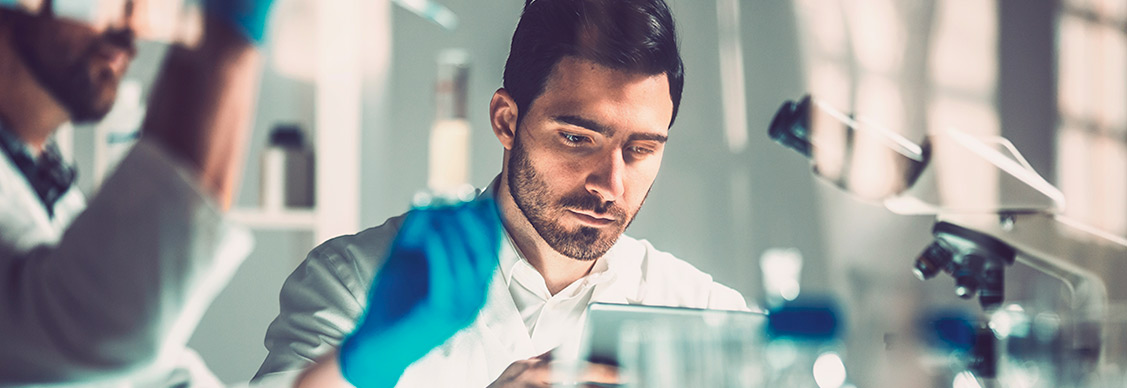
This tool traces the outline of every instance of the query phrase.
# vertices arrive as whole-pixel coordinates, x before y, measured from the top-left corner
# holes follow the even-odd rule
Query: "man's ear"
[[[506,150],[511,150],[515,140],[518,114],[518,109],[515,101],[505,89],[501,88],[496,91],[493,96],[490,105],[490,119],[493,130],[496,136]]]

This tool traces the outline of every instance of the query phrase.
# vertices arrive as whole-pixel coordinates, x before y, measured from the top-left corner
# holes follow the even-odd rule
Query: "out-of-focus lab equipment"
[[[619,367],[619,384],[633,387],[743,387],[760,385],[763,377],[760,349],[761,337],[754,335],[763,331],[766,326],[766,315],[755,312],[707,310],[686,308],[598,303],[588,306],[587,319],[580,345],[582,360]],[[584,386],[584,363],[564,365],[554,380]]]
[[[830,299],[806,298],[781,304],[766,313],[598,303],[589,306],[579,353],[583,361],[618,367],[618,385],[631,387],[810,387],[837,388],[850,386],[845,363],[844,329],[838,307]],[[565,364],[556,371],[555,381],[565,382],[563,386],[586,386],[583,380],[586,363]]]
[[[470,129],[467,112],[467,88],[469,72],[468,53],[463,50],[447,49],[440,53],[438,59],[438,74],[435,88],[436,116],[431,129],[429,143],[428,188],[437,193],[452,193],[469,184],[470,140]]]
[[[1021,368],[1002,369],[997,380],[1007,386],[1090,386],[1111,374],[1123,378],[1124,356],[1120,341],[1123,317],[1110,312],[1125,296],[1117,276],[1123,275],[1127,261],[1093,263],[1087,256],[1097,257],[1109,251],[1112,260],[1127,260],[1127,240],[1081,224],[1058,214],[1065,205],[1063,194],[1035,172],[1011,143],[1001,137],[981,139],[953,129],[929,135],[920,145],[886,129],[839,111],[814,98],[806,97],[797,102],[786,102],[778,111],[769,129],[771,138],[810,159],[816,175],[865,200],[880,201],[892,212],[907,215],[935,215],[934,240],[915,261],[914,272],[921,279],[933,278],[942,271],[955,278],[955,293],[965,299],[976,297],[984,309],[994,312],[989,324],[1004,345],[1002,360],[1038,359],[1042,378],[1029,380]],[[1003,179],[996,207],[968,206],[946,201],[936,190],[945,165],[934,162],[930,155],[939,151],[956,154],[959,159],[974,162],[977,168],[997,170]],[[1006,307],[1005,269],[1017,263],[1023,264],[1061,281],[1069,293],[1060,307],[1050,295]],[[1035,290],[1038,285],[1021,285]],[[1115,268],[1109,272],[1099,268]]]
[[[639,327],[662,325],[673,327],[716,327],[724,325],[738,326],[749,331],[761,331],[767,316],[763,313],[757,312],[712,310],[676,307],[621,304],[599,302],[587,306],[587,320],[579,345],[579,354],[589,361],[611,364],[623,364],[623,342],[622,335],[627,335]]]
[[[432,22],[449,31],[455,30],[458,26],[459,22],[457,15],[448,8],[434,0],[392,0],[393,3],[415,14],[424,19]]]
[[[275,212],[285,209],[308,209],[314,207],[314,156],[307,142],[305,132],[298,125],[279,125],[271,131],[268,145],[263,152],[262,163],[260,200],[265,211]]]
[[[769,311],[761,352],[765,370],[763,387],[810,387],[837,388],[848,385],[848,376],[844,361],[845,348],[842,340],[844,333],[840,320],[840,313],[835,304],[828,299],[822,300],[816,298],[785,303]]]

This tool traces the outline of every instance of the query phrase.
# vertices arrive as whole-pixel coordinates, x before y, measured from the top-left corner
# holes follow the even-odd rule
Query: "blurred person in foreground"
[[[391,245],[409,231],[415,212],[391,218],[382,225],[331,240],[314,249],[282,287],[280,313],[267,330],[265,344],[270,352],[257,374],[256,381],[288,381],[309,367],[302,382],[319,387],[335,376],[362,387],[465,387],[546,386],[551,383],[550,358],[574,356],[588,303],[605,302],[742,310],[748,308],[741,294],[712,280],[710,276],[645,241],[622,235],[641,207],[657,175],[664,150],[680,102],[684,76],[672,15],[663,0],[537,0],[527,3],[513,35],[502,88],[496,91],[489,106],[492,129],[504,150],[502,171],[478,197],[495,201],[503,227],[496,253],[499,266],[484,286],[484,306],[464,321],[466,301],[448,300],[425,269],[435,264],[388,253]],[[394,335],[349,334],[370,326],[371,317],[408,317],[436,310],[461,312],[419,320],[419,327],[404,327]],[[457,228],[447,228],[445,237],[464,235],[464,244],[452,256],[466,256],[497,243]],[[400,293],[381,290],[384,281],[417,291]],[[604,383],[614,379],[613,369],[592,378]],[[452,270],[453,277],[475,278],[476,273]],[[418,266],[418,271],[397,271],[408,264]],[[408,278],[384,276],[394,271]],[[454,333],[449,339],[433,333]],[[313,376],[331,377],[313,383]]]
[[[0,386],[34,385],[163,386],[213,386],[221,384],[185,344],[209,304],[228,281],[251,247],[250,234],[223,220],[239,175],[257,89],[259,58],[255,45],[261,41],[271,0],[205,0],[201,35],[195,44],[171,46],[155,85],[139,141],[88,204],[74,184],[75,170],[61,156],[53,135],[66,123],[97,123],[110,111],[121,80],[136,52],[134,40],[149,1],[38,1],[0,0],[0,339]],[[97,20],[63,17],[76,8],[99,11]]]

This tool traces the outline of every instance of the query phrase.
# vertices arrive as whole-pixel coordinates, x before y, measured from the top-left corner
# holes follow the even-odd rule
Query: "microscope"
[[[1127,239],[1090,227],[1064,216],[1065,196],[1036,172],[1009,141],[1001,137],[983,138],[952,129],[930,134],[918,144],[897,133],[841,112],[818,99],[806,96],[798,101],[786,101],[779,109],[769,127],[770,138],[810,159],[815,174],[861,200],[880,203],[895,214],[935,216],[932,241],[915,260],[912,270],[919,279],[926,281],[944,272],[954,278],[955,294],[964,299],[976,298],[987,314],[1006,313],[1006,269],[1021,264],[1060,281],[1066,291],[1061,316],[1103,317],[1112,302],[1127,300]],[[1094,366],[1101,354],[1100,327],[1085,327],[1062,335],[1052,352],[1079,356]],[[951,193],[982,181],[959,180],[977,173],[996,183],[988,198],[952,198]]]

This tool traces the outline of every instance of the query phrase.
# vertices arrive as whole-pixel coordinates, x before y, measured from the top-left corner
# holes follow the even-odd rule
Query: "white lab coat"
[[[73,187],[57,203],[53,220],[22,175],[5,155],[0,154],[0,386],[50,385],[165,386],[187,382],[193,386],[208,386],[220,384],[185,345],[207,306],[228,281],[251,248],[249,232],[227,224],[210,200],[196,189],[184,170],[155,144],[142,139],[87,207],[80,192]]]
[[[368,288],[405,216],[388,219],[385,224],[353,235],[335,238],[314,249],[283,286],[280,299],[281,312],[268,329],[265,343],[270,352],[254,380],[264,385],[281,386],[288,385],[300,370],[331,351],[356,327],[356,321],[367,304]],[[491,284],[487,301],[474,323],[410,366],[401,377],[398,387],[486,387],[513,362],[539,355],[543,350],[534,348],[529,332],[515,304],[501,272],[497,270]],[[740,310],[747,310],[746,302],[739,293],[713,281],[711,277],[668,253],[658,251],[648,242],[623,235],[602,260],[612,260],[616,280],[595,285],[589,303],[602,302]],[[576,349],[582,327],[576,327],[574,334],[562,336],[572,342],[560,344],[565,349]],[[502,255],[517,250],[507,238],[502,244]]]

